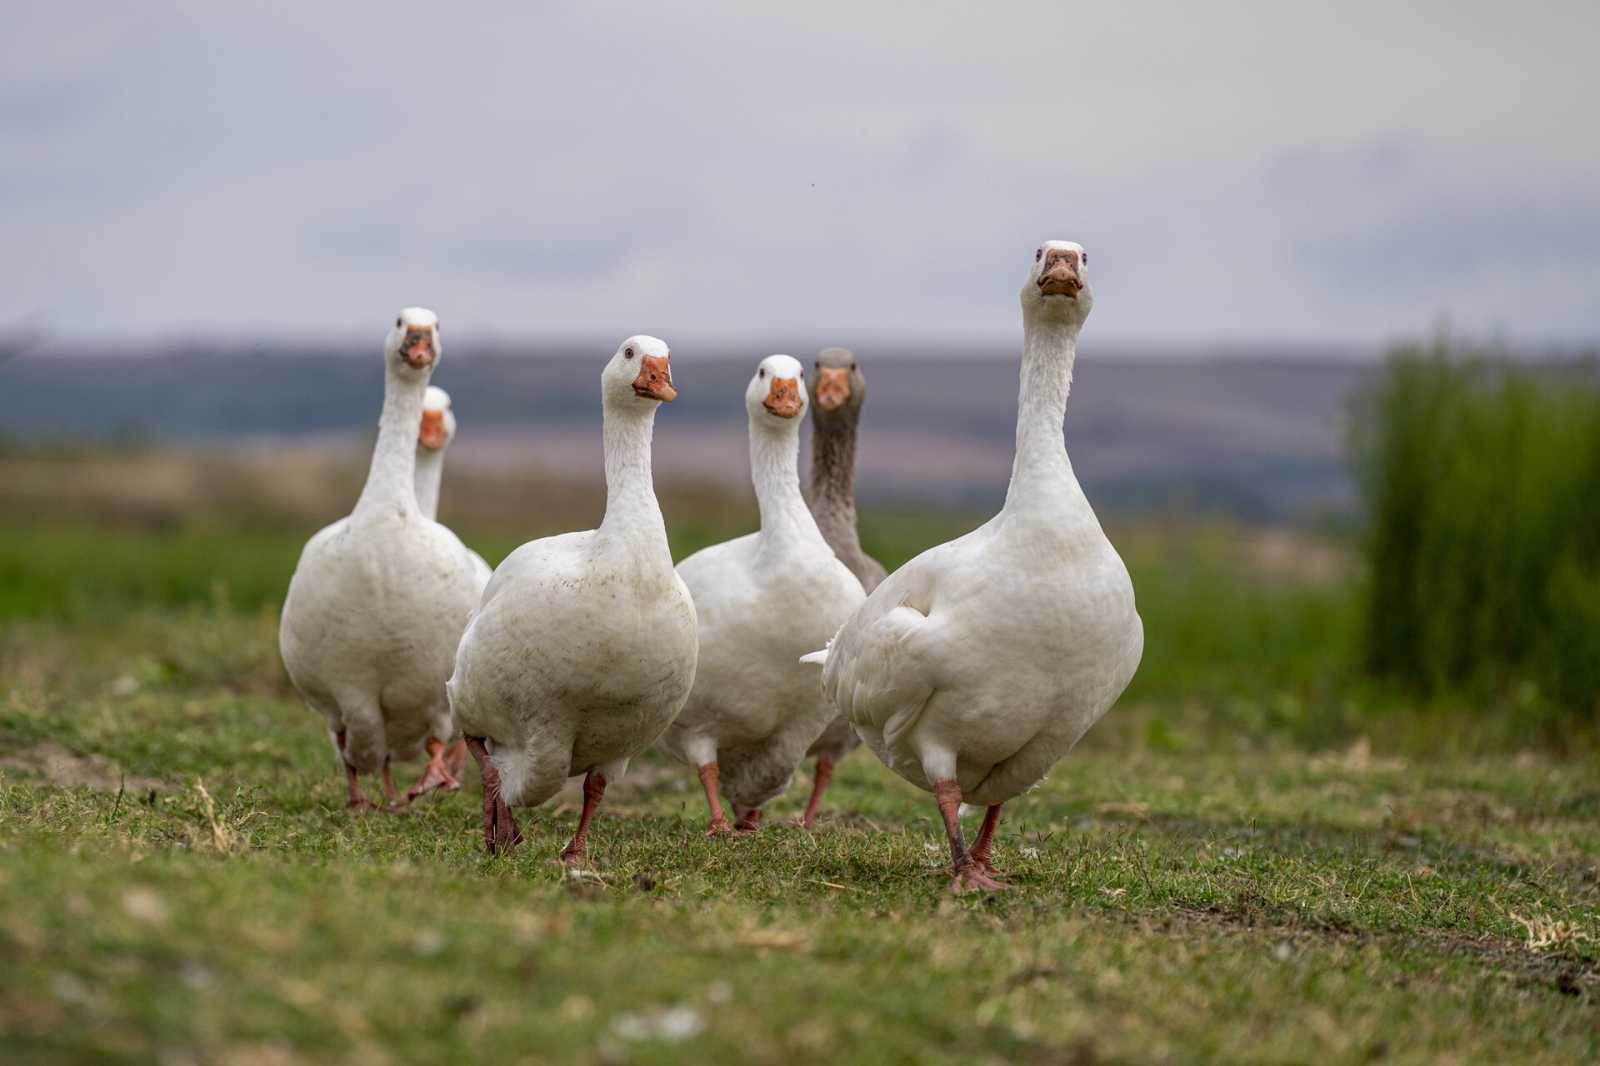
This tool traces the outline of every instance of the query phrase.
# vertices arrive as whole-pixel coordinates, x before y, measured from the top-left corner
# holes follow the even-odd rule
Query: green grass
[[[1398,349],[1380,381],[1358,406],[1353,443],[1369,523],[1364,545],[1370,565],[1370,588],[1363,619],[1362,661],[1374,672],[1424,691],[1507,692],[1525,688],[1582,721],[1600,720],[1600,512],[1600,379],[1593,365],[1539,369],[1516,365],[1503,351],[1463,345],[1443,335],[1429,344]]]
[[[1040,788],[1007,807],[998,857],[1017,889],[989,898],[949,898],[933,803],[858,752],[840,770],[814,835],[774,825],[749,839],[705,841],[699,792],[688,770],[646,758],[610,793],[592,838],[590,875],[576,881],[551,862],[576,820],[574,796],[520,816],[528,842],[509,858],[482,854],[475,773],[463,793],[423,801],[416,817],[350,816],[321,725],[287,691],[275,653],[275,603],[299,543],[290,538],[96,532],[77,541],[0,531],[0,569],[31,551],[60,552],[0,619],[0,753],[23,764],[0,769],[0,1025],[8,1061],[1037,1061],[1592,1061],[1600,1047],[1600,794],[1586,742],[1527,729],[1509,705],[1472,719],[1476,736],[1452,736],[1457,718],[1366,697],[1346,679],[1356,652],[1357,599],[1347,583],[1272,577],[1239,565],[1229,530],[1124,539],[1152,643],[1137,686]],[[37,767],[43,744],[106,757],[103,789],[52,786]],[[911,524],[868,532],[875,548],[893,560],[948,532]],[[804,773],[768,820],[794,814],[809,782]]]

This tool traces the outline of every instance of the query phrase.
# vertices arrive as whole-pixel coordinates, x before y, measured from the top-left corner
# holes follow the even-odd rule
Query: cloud
[[[417,3],[134,8],[32,3],[0,46],[0,237],[14,253],[0,263],[0,322],[42,312],[60,333],[89,336],[260,329],[358,333],[408,301],[437,305],[461,332],[606,336],[641,330],[714,339],[804,336],[847,340],[1015,338],[1015,291],[1040,238],[1073,237],[1094,249],[1097,308],[1091,329],[1105,339],[1204,343],[1227,337],[1368,341],[1426,328],[1437,316],[1530,338],[1599,336],[1600,129],[1586,51],[1600,24],[1595,5],[1419,4],[1382,8],[1381,28],[1351,5],[1179,4],[860,5],[826,2],[769,10],[743,5],[493,5],[456,13]]]

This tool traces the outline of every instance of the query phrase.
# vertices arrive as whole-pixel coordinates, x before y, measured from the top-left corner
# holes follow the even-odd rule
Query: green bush
[[[1397,348],[1377,384],[1358,399],[1353,426],[1353,448],[1367,522],[1365,549],[1369,570],[1363,653],[1370,672],[1429,693],[1514,694],[1591,715],[1600,707],[1600,379],[1593,364],[1519,365],[1498,349],[1470,346],[1441,335],[1430,343]]]

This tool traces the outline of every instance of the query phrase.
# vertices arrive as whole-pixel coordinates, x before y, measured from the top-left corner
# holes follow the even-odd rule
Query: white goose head
[[[438,317],[432,310],[419,307],[407,307],[400,312],[388,333],[385,343],[386,362],[408,381],[426,380],[443,354]]]
[[[1093,294],[1088,281],[1087,254],[1081,245],[1070,241],[1048,241],[1037,249],[1026,280],[1021,291],[1021,300],[1025,316],[1079,325],[1086,319],[1093,304]]]
[[[762,360],[746,391],[746,407],[753,424],[789,425],[797,432],[799,423],[809,403],[809,399],[803,378],[804,370],[799,361],[787,355],[775,354]]]
[[[456,432],[456,421],[451,408],[451,400],[448,393],[441,388],[430,385],[425,392],[419,432],[419,446],[432,451],[438,451],[448,447]]]
[[[602,391],[604,403],[624,409],[653,409],[661,402],[670,402],[678,395],[672,378],[668,346],[662,339],[646,335],[634,335],[620,345],[602,373]]]

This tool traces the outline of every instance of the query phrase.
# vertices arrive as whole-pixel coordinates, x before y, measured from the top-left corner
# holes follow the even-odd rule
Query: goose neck
[[[369,473],[356,509],[393,506],[414,510],[418,507],[414,483],[417,444],[427,379],[406,380],[391,366],[386,376],[384,401]]]
[[[1009,508],[1073,477],[1064,442],[1064,417],[1072,380],[1078,330],[1075,324],[1031,321],[1026,328],[1021,366],[1015,460],[1007,502]]]
[[[800,489],[798,469],[798,425],[791,421],[775,426],[764,416],[751,418],[749,439],[752,477],[760,513],[761,533],[764,538],[785,537],[803,532],[805,526],[816,530]]]
[[[812,441],[811,488],[812,511],[826,539],[837,547],[840,543],[859,546],[853,486],[855,471],[858,421],[852,411],[848,416],[814,423]]]
[[[655,406],[632,408],[606,402],[604,409],[603,439],[607,498],[605,516],[600,527],[601,533],[633,541],[659,542],[662,550],[666,550],[664,522],[653,486],[652,443]]]
[[[436,520],[445,448],[432,449],[419,447],[416,454],[414,483],[418,507],[423,516],[432,520]]]

